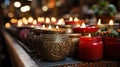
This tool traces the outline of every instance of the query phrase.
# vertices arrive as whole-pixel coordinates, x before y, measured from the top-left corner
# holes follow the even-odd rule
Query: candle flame
[[[54,22],[56,22],[56,18],[55,17],[51,17],[51,21]]]
[[[31,25],[32,28],[35,26]]]
[[[72,29],[68,29],[67,31],[68,33],[72,33],[73,32]]]
[[[79,21],[79,20],[76,16],[74,19],[75,22]]]
[[[113,25],[114,24],[112,19],[111,21],[110,19],[109,24],[109,25]]]
[[[59,26],[56,26],[56,29],[59,29]]]
[[[88,37],[91,37],[91,34],[89,32]]]
[[[80,24],[77,24],[76,27],[80,27]]]
[[[42,28],[45,28],[45,25],[42,25]]]
[[[98,20],[98,25],[101,25],[101,19]]]
[[[45,18],[44,20],[44,17],[38,17],[37,21],[40,22],[44,22]]]
[[[60,25],[65,25],[64,19],[62,18],[60,19],[59,19],[57,24]]]
[[[18,27],[22,27],[23,24],[21,20],[18,20]]]
[[[10,23],[6,23],[5,26],[6,28],[10,28],[11,26],[11,24]]]
[[[28,20],[29,23],[32,23],[34,19],[32,18],[34,17],[29,17]]]
[[[22,20],[24,24],[28,24],[28,22],[26,18],[24,17],[23,16]]]
[[[49,28],[50,31],[52,28],[52,26],[50,24],[48,28]]]
[[[73,21],[73,18],[71,17],[70,16],[69,21]]]
[[[11,19],[11,21],[10,19],[11,23],[17,23],[17,19]]]
[[[50,19],[47,17],[45,21],[46,23],[50,23]]]
[[[37,24],[37,20],[34,20],[33,23],[33,25],[36,25]]]
[[[85,23],[82,23],[81,28],[86,28],[86,27]]]

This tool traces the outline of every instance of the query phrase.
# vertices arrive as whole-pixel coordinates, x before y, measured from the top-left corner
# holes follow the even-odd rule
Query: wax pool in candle
[[[90,33],[97,32],[98,28],[94,26],[83,26],[84,24],[83,22],[81,27],[76,26],[78,27],[73,27],[73,32],[76,33]]]
[[[95,61],[100,60],[103,56],[103,47],[102,38],[98,36],[99,37],[91,37],[85,36],[81,36],[80,39],[78,47],[79,49],[78,48],[79,52],[79,58],[86,61]]]

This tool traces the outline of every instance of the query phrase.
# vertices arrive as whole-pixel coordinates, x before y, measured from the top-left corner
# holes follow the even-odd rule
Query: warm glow
[[[45,25],[42,25],[42,28],[45,28]]]
[[[72,29],[68,29],[67,32],[68,33],[72,33],[73,32]]]
[[[14,3],[14,7],[15,7],[19,8],[21,5],[21,3],[17,1],[15,2]]]
[[[50,19],[48,18],[46,18],[45,21],[46,23],[50,23]]]
[[[9,14],[8,12],[8,17],[12,18],[13,16],[14,18],[14,14],[10,12]]]
[[[49,28],[50,31],[52,28],[52,26],[50,24],[48,28]]]
[[[114,25],[113,20],[110,20],[109,23],[109,25]]]
[[[98,25],[101,25],[101,19],[98,20]]]
[[[34,25],[31,25],[32,28],[34,28]]]
[[[26,9],[23,5],[20,9],[21,12],[26,12]]]
[[[11,19],[11,21],[10,19],[11,23],[17,23],[17,19]]]
[[[59,26],[56,26],[56,29],[59,29]]]
[[[32,18],[34,17],[29,17],[28,20],[29,23],[32,23],[34,19]]]
[[[56,22],[56,18],[55,17],[51,17],[51,21],[54,22]]]
[[[80,20],[76,17],[74,19],[75,22]]]
[[[43,6],[42,9],[43,11],[47,11],[48,9],[48,7],[47,6]]]
[[[81,28],[86,28],[86,27],[85,23],[82,23]]]
[[[25,11],[30,11],[30,6],[29,5],[25,5],[25,7],[24,5]]]
[[[60,19],[59,19],[57,24],[60,25],[65,25],[64,19],[62,18]]]
[[[80,24],[77,24],[76,27],[80,27]]]
[[[28,22],[26,18],[24,17],[23,16],[22,20],[24,24],[28,24]]]
[[[22,27],[23,24],[21,20],[18,20],[18,27]]]
[[[44,20],[44,17],[38,17],[37,21],[38,19],[38,22],[44,22],[45,18]]]
[[[88,37],[91,37],[91,34],[89,32]]]
[[[37,24],[37,20],[34,20],[33,23],[33,25],[36,25]]]
[[[71,17],[70,16],[69,21],[73,21],[73,18]]]
[[[10,23],[6,23],[5,26],[6,28],[10,28],[11,26],[11,24]]]

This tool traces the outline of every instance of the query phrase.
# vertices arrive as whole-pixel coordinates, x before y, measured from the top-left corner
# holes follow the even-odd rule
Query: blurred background
[[[92,20],[93,22],[96,17],[96,15],[93,9],[92,9],[94,5],[99,3],[100,1],[104,1],[102,0],[0,0],[0,28],[1,26],[0,30],[5,23],[10,22],[10,19],[14,18],[19,19],[23,18],[24,17],[28,18],[28,17],[32,16],[35,20],[38,17],[54,17],[59,18],[63,17],[64,18],[68,18],[72,16],[73,17],[78,17],[78,18],[86,20],[90,22]],[[6,49],[5,47],[5,43],[3,38],[1,34],[0,37],[0,67],[11,67],[11,63]],[[112,4],[116,7],[116,11],[117,11],[114,16],[117,22],[119,22],[120,18],[120,13],[119,15],[120,9],[120,0],[104,0]],[[105,3],[103,3],[102,5],[104,8]],[[114,7],[113,10],[111,9],[114,13],[115,11]],[[104,12],[102,10],[100,14],[99,12],[99,15]],[[114,6],[109,6],[112,7]],[[105,7],[104,9],[106,9]]]

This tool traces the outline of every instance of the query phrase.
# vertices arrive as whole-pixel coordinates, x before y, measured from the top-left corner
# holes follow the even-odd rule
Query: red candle
[[[116,60],[120,59],[120,51],[119,53],[120,49],[120,37],[105,37],[103,38],[104,48],[104,54],[105,58],[109,59]]]
[[[84,24],[83,22],[81,27],[73,27],[73,32],[76,33],[90,33],[97,32],[98,28],[94,26],[85,26],[85,22]]]
[[[79,50],[78,48],[79,52],[79,57],[81,60],[90,61],[96,61],[102,59],[103,55],[103,47],[102,38],[100,36],[96,37],[92,37],[82,36],[81,38],[80,36],[80,41],[78,46]]]

